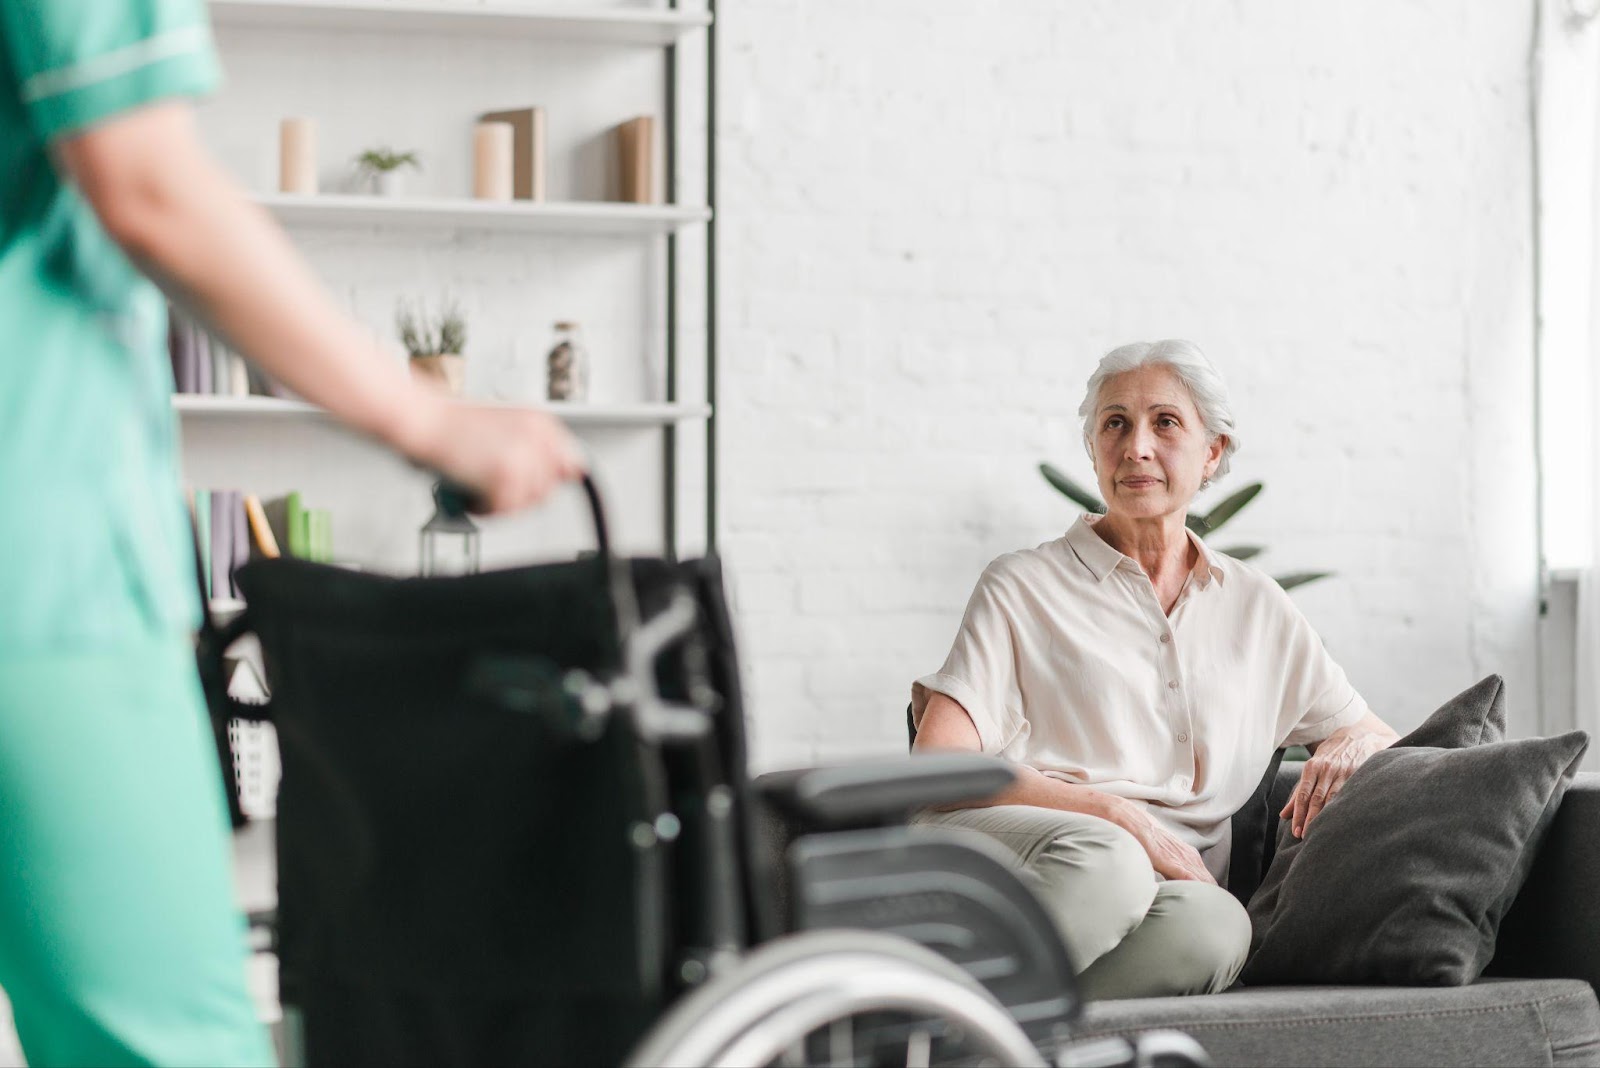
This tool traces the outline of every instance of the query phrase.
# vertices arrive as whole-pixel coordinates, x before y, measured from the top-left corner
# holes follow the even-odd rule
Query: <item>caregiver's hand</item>
[[[506,407],[470,404],[430,395],[416,399],[388,439],[391,444],[417,461],[475,491],[479,505],[488,513],[515,511],[539,503],[558,483],[581,477],[586,465],[577,444],[561,421],[543,412]]]
[[[1155,871],[1169,880],[1191,880],[1215,885],[1216,881],[1207,869],[1198,851],[1159,824],[1144,805],[1117,797],[1112,821],[1130,832],[1145,850]]]
[[[1294,837],[1304,837],[1311,822],[1338,793],[1352,774],[1375,753],[1391,745],[1399,736],[1369,712],[1362,721],[1334,732],[1317,745],[1311,758],[1307,762],[1295,790],[1279,815],[1290,821]]]

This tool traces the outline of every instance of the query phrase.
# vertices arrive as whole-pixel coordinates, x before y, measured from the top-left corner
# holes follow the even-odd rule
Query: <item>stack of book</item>
[[[318,562],[331,562],[332,553],[331,515],[327,510],[305,508],[298,491],[264,502],[255,495],[235,490],[191,490],[188,497],[197,533],[207,593],[213,599],[238,599],[240,595],[234,577],[237,570],[254,557],[276,557],[286,554]]]
[[[169,352],[176,393],[230,396],[260,395],[287,398],[292,396],[272,379],[258,371],[242,357],[189,316],[169,305]]]

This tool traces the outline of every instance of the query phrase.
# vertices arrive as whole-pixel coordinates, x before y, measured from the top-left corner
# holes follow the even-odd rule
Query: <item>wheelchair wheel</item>
[[[966,973],[932,951],[900,938],[876,932],[838,930],[801,933],[765,944],[676,1003],[635,1050],[628,1063],[633,1068],[681,1068],[685,1066],[847,1065],[851,1066],[979,1064],[1043,1066],[1043,1058],[1003,1008]]]

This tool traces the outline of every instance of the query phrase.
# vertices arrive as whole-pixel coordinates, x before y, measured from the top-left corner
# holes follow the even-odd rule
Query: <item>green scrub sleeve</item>
[[[113,116],[162,99],[203,95],[216,88],[220,75],[203,0],[0,0],[0,47],[7,49],[20,97],[30,123],[41,142],[74,133]]]

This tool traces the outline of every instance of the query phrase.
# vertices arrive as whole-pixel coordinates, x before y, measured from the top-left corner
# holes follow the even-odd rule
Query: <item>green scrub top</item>
[[[195,626],[198,608],[189,520],[181,494],[164,299],[111,241],[78,191],[59,176],[46,154],[50,142],[151,102],[209,92],[220,76],[202,0],[0,0],[0,653],[115,646]]]

